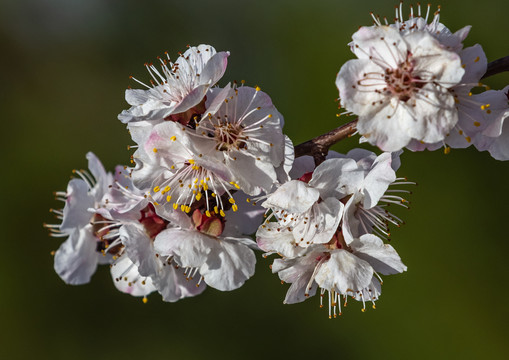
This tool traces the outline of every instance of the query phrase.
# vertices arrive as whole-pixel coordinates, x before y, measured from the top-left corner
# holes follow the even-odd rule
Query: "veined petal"
[[[243,285],[245,281],[251,277],[254,273],[255,269],[256,258],[252,250],[247,246],[232,240],[222,239],[224,240],[216,242],[214,247],[208,257],[206,262],[200,267],[200,272],[204,278],[204,281],[210,286],[222,291],[228,291],[236,289]]]
[[[88,283],[91,277],[95,271],[97,266],[99,253],[96,252],[97,240],[92,233],[90,225],[85,228],[77,229],[72,232],[69,237],[60,247],[56,252],[54,258],[54,269],[66,284],[77,285]]]

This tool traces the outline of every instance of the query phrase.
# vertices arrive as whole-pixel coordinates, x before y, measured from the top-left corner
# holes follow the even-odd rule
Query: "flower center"
[[[215,127],[214,134],[217,143],[216,149],[222,151],[228,151],[232,149],[240,150],[241,149],[245,149],[247,146],[245,142],[246,138],[242,133],[244,128],[241,124],[233,124],[229,122],[225,122],[214,126]]]
[[[388,89],[393,96],[398,97],[400,101],[406,102],[412,97],[415,92],[425,84],[420,81],[420,77],[412,75],[413,69],[410,53],[404,63],[401,63],[397,69],[386,69],[384,77],[385,81],[388,85]]]
[[[107,219],[97,213],[95,213],[92,218],[90,223],[91,223],[93,232],[97,239],[96,247],[96,251],[100,252],[104,255],[108,252],[109,254],[114,255],[118,254],[122,250],[123,246],[119,243],[118,238],[118,228],[120,225],[115,221]]]
[[[141,216],[138,220],[144,227],[146,232],[151,239],[153,239],[163,230],[167,227],[168,222],[160,217],[156,214],[154,206],[150,204],[141,211]]]

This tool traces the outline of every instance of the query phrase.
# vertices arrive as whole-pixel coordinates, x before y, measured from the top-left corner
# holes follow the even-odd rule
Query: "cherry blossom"
[[[454,98],[448,89],[460,82],[465,71],[462,67],[459,55],[442,47],[439,41],[426,31],[413,31],[407,34],[402,33],[390,26],[361,27],[353,36],[353,47],[358,59],[346,62],[338,73],[336,84],[340,93],[341,105],[349,111],[359,116],[357,126],[358,132],[371,143],[386,151],[397,151],[404,147],[413,139],[426,142],[437,142],[442,140],[458,121]]]

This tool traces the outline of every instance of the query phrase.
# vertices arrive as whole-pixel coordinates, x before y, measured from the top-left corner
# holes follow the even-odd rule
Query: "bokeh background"
[[[72,169],[86,167],[85,152],[94,151],[109,169],[128,162],[130,138],[116,115],[127,106],[123,98],[127,85],[137,86],[127,76],[148,79],[143,64],[168,50],[174,56],[188,44],[206,43],[231,52],[227,71],[220,84],[243,79],[251,86],[258,85],[269,94],[286,120],[285,131],[296,144],[338,126],[335,79],[341,64],[353,57],[346,45],[358,26],[371,24],[369,10],[393,18],[395,1],[217,0],[213,1],[127,0],[1,0],[0,5],[0,100],[3,167],[1,172],[0,351],[1,359],[106,359],[121,358],[242,359],[315,357],[353,359],[502,358],[508,354],[509,287],[507,218],[509,163],[497,162],[487,154],[470,150],[454,150],[450,153],[405,153],[399,174],[418,182],[411,197],[411,210],[395,210],[408,224],[393,231],[392,243],[408,267],[406,274],[385,277],[382,296],[375,310],[360,311],[361,305],[351,301],[339,319],[329,321],[326,309],[320,309],[318,296],[298,305],[282,305],[287,286],[268,270],[269,260],[258,257],[257,274],[240,289],[226,294],[209,288],[203,295],[171,304],[162,302],[157,294],[150,296],[148,304],[115,290],[107,267],[100,268],[88,286],[66,286],[53,271],[51,251],[57,249],[61,240],[48,237],[41,223],[53,221],[47,209],[58,206],[51,192],[65,189]],[[442,1],[442,21],[454,31],[470,23],[473,27],[465,45],[482,44],[490,61],[509,54],[507,17],[509,2],[497,0]],[[486,80],[495,89],[509,83],[508,73]],[[343,152],[357,145],[358,138],[349,139],[334,148]]]

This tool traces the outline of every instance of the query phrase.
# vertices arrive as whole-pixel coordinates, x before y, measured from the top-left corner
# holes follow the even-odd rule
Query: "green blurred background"
[[[245,79],[248,85],[258,85],[269,94],[286,120],[285,131],[296,144],[338,126],[335,77],[342,63],[353,57],[346,45],[358,26],[371,24],[369,10],[392,18],[396,1],[258,0],[174,1],[96,0],[2,0],[0,18],[2,143],[6,154],[2,176],[2,259],[0,263],[0,359],[98,359],[127,358],[238,359],[326,357],[353,359],[368,358],[479,358],[508,356],[507,257],[508,250],[507,217],[509,164],[493,160],[487,153],[455,149],[447,156],[442,153],[405,153],[399,174],[419,183],[411,197],[412,210],[396,212],[408,224],[393,231],[392,242],[409,269],[403,275],[386,277],[377,310],[360,311],[361,305],[352,301],[339,319],[329,321],[326,309],[320,309],[318,296],[298,305],[282,305],[286,288],[269,269],[270,260],[259,258],[256,276],[235,292],[223,293],[210,288],[201,296],[174,303],[163,303],[158,295],[150,295],[148,304],[115,290],[107,267],[100,268],[90,284],[76,287],[65,285],[54,272],[50,251],[57,249],[61,240],[50,238],[41,223],[53,221],[47,209],[58,206],[51,192],[65,189],[72,169],[86,167],[85,152],[94,151],[109,169],[129,161],[129,136],[115,116],[125,107],[124,88],[135,85],[127,76],[148,79],[143,63],[154,60],[167,49],[172,56],[189,44],[206,43],[231,52],[227,71],[220,84]],[[465,45],[482,44],[490,61],[509,54],[507,17],[509,1],[446,0],[442,2],[442,21],[454,31],[468,24],[474,25]],[[509,82],[507,73],[485,81],[494,88],[501,88]],[[338,144],[335,149],[344,152],[357,145],[358,137]]]

